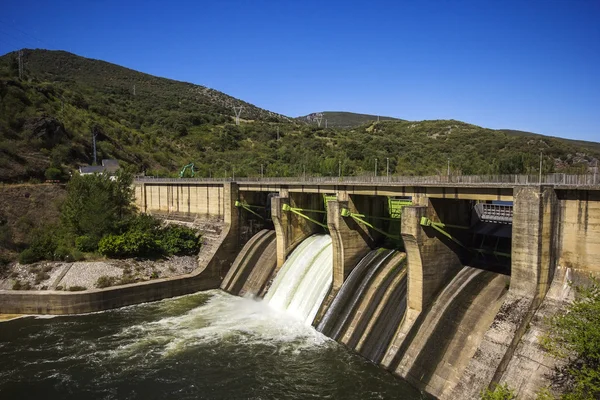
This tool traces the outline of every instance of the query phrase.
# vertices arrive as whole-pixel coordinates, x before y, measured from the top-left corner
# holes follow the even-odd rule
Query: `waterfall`
[[[305,240],[293,251],[276,276],[271,287],[265,297],[265,301],[272,307],[286,312],[302,320],[307,324],[311,324],[315,317],[325,297],[331,288],[333,276],[333,256],[332,241],[330,235],[313,235]]]

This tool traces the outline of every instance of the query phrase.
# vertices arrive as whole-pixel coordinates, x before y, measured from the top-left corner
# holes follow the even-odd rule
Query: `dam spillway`
[[[292,253],[276,276],[264,299],[269,306],[287,312],[308,324],[311,324],[319,310],[324,299],[331,287],[333,272],[331,240],[330,235],[313,235],[301,243]]]

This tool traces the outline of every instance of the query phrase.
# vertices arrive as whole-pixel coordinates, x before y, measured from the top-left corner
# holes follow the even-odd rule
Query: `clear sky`
[[[270,110],[293,117],[324,110],[359,112],[392,116],[412,120],[452,118],[491,128],[511,128],[564,137],[600,141],[600,0],[462,0],[355,1],[351,0],[203,1],[107,0],[102,1],[42,0],[0,0],[0,54],[24,47],[63,49],[83,56],[100,59],[152,74],[208,86]]]

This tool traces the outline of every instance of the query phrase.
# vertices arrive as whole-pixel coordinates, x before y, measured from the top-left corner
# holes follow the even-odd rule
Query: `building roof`
[[[102,164],[106,171],[112,173],[116,172],[120,167],[119,165],[119,161],[115,159],[102,159]]]
[[[103,166],[81,166],[83,167],[79,167],[79,170],[80,174],[85,174],[102,173],[107,169]]]

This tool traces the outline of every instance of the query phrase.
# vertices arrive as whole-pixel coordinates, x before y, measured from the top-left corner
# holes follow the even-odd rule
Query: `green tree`
[[[117,174],[116,180],[105,174],[82,175],[75,175],[69,182],[67,189],[67,197],[62,207],[61,220],[68,233],[74,236],[81,236],[85,235],[97,241],[106,234],[117,232],[120,221],[133,213],[133,194],[131,174],[124,172]]]

